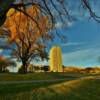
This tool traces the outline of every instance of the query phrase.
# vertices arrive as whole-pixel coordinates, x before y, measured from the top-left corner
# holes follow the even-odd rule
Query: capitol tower
[[[61,48],[57,46],[55,46],[51,48],[50,53],[50,71],[55,72],[62,72],[63,71],[62,64],[62,55]]]

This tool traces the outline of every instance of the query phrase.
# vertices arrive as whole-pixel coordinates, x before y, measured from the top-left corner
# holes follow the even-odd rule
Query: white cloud
[[[61,44],[61,46],[72,46],[83,45],[87,43],[84,42],[67,42],[69,43]]]
[[[73,25],[73,22],[67,22],[67,26],[69,27]]]
[[[100,52],[100,48],[88,48],[90,49],[86,49],[82,50],[83,49],[80,50],[68,53],[64,53],[63,56],[63,61],[65,65],[71,64],[69,65],[74,64],[85,64],[83,65],[88,64],[96,63],[94,64],[99,63],[98,60],[98,59]]]
[[[67,24],[62,23],[64,22],[59,22],[59,21],[55,24],[55,28],[59,28],[66,27],[71,27],[72,26],[74,22],[69,22],[71,21],[65,23]]]
[[[60,28],[64,25],[60,22],[58,22],[55,24],[55,28]]]
[[[0,53],[2,53],[2,51],[4,50],[0,49]]]

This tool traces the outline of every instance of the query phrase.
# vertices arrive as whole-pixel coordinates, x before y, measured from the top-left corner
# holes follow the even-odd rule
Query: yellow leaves
[[[12,28],[9,38],[9,42],[11,43],[16,41],[18,35],[15,29],[16,28]]]
[[[16,9],[13,8],[9,9],[9,10],[6,15],[8,17],[12,15],[15,11],[15,10]]]
[[[31,6],[33,7],[29,7],[26,11],[26,13],[27,13],[32,17],[30,18],[21,12],[17,12],[15,13],[6,20],[5,26],[10,29],[10,31],[15,33],[16,31],[14,30],[17,30],[22,33],[27,32],[27,30],[32,29],[32,31],[36,32],[37,34],[39,30],[40,31],[42,32],[40,33],[48,31],[46,30],[49,25],[48,26],[49,21],[47,20],[50,19],[46,16],[40,16],[40,11],[38,6]],[[13,12],[13,9],[12,9],[7,13],[9,14]],[[32,20],[33,17],[34,20]],[[13,29],[14,27],[16,29]],[[12,27],[13,25],[13,28]]]
[[[48,27],[49,23],[48,25],[49,21],[48,23],[48,17],[46,16],[44,16],[40,18],[39,22],[39,26],[42,32],[46,32],[49,31],[45,29],[48,29],[49,25]]]
[[[11,33],[16,34],[17,32],[16,28],[14,27],[16,26],[11,26],[13,27],[9,27],[9,28],[11,32]]]
[[[28,8],[27,10],[28,14],[34,18],[39,17],[40,13],[40,9],[38,5],[33,5],[33,6]]]
[[[25,15],[23,12],[14,11],[14,9],[10,9],[8,13],[7,12],[7,16],[9,16],[11,17],[8,17],[4,25],[10,32],[10,34],[9,41],[11,42],[15,42],[19,43],[21,38],[22,39],[24,39],[22,40],[26,42],[23,42],[27,44],[27,41],[28,39],[32,41],[32,43],[36,43],[34,42],[39,39],[40,38],[42,38],[40,37],[45,35],[43,34],[47,34],[45,36],[48,38],[47,36],[48,32],[50,28],[49,24],[49,20],[48,16],[45,16],[41,15],[40,9],[39,6],[35,5],[30,7],[29,7],[25,9],[26,12],[25,13],[29,14],[29,16]],[[24,12],[24,9],[20,9],[23,10]],[[10,16],[11,14],[12,16]]]
[[[29,21],[26,20],[26,16],[23,15],[25,14],[18,12],[14,14],[14,15],[9,17],[6,21],[4,25],[5,27],[9,29],[11,33],[10,32],[11,36],[12,39],[12,35],[14,35],[13,38],[16,36],[17,33],[17,35],[21,33],[25,33],[27,28],[27,22]],[[16,38],[15,37],[15,39],[16,39]]]

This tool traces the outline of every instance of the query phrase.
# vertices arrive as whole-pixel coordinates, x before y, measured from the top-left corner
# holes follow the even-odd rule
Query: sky
[[[67,42],[66,40],[63,44],[63,42],[60,42],[60,38],[56,37],[52,43],[51,44],[49,50],[50,52],[50,49],[54,46],[60,46],[62,50],[62,61],[64,66],[70,66],[87,67],[93,67],[100,66],[100,59],[99,61],[100,57],[100,24],[95,21],[91,19],[89,19],[83,18],[83,19],[70,23],[68,28],[64,30],[60,24],[59,22],[57,25],[58,29],[62,34],[63,32],[63,35],[67,37]],[[40,62],[40,64],[49,64],[49,62],[43,61],[45,62]]]
[[[86,19],[82,19],[84,20],[80,20],[72,24],[68,30],[64,31],[62,30],[65,35],[66,33],[67,39],[68,37],[68,41],[69,42],[65,43],[60,44],[60,45],[62,49],[63,60],[63,64],[66,66],[80,66],[85,67],[96,66],[100,66],[99,58],[100,56],[100,25],[96,22],[92,20]]]
[[[68,22],[67,27],[67,29],[62,28],[62,26],[61,22],[58,21],[56,24],[57,30],[61,33],[67,37],[67,41],[66,41],[63,43],[62,41],[61,43],[59,38],[55,38],[53,42],[51,42],[49,50],[50,52],[50,48],[53,46],[57,45],[61,47],[62,51],[62,57],[63,65],[66,66],[76,66],[85,67],[100,66],[100,60],[99,62],[100,52],[100,24],[99,24],[92,19],[88,19],[85,17],[83,17],[83,18],[73,22]],[[5,54],[4,55],[8,56],[8,51],[2,51],[0,48],[0,55],[1,55]],[[41,64],[48,64],[50,63],[45,61],[43,62],[38,63],[40,62],[37,63]],[[72,5],[73,0],[72,0],[71,4]],[[74,12],[74,14],[76,13],[78,12]],[[96,10],[99,11],[97,8]],[[95,7],[93,8],[95,9]]]
[[[100,60],[99,62],[100,54],[100,24],[92,19],[86,17],[90,14],[86,12],[85,13],[84,17],[83,17],[79,14],[83,14],[78,11],[80,5],[78,0],[75,1],[77,2],[73,2],[73,0],[70,0],[68,1],[69,5],[67,5],[72,11],[72,15],[76,15],[79,16],[77,20],[73,22],[68,22],[68,24],[67,29],[63,29],[62,26],[61,22],[58,21],[56,24],[56,26],[59,32],[60,33],[67,37],[67,39],[66,43],[61,43],[59,39],[60,38],[56,38],[53,44],[53,45],[57,45],[61,47],[62,51],[62,55],[63,65],[68,66],[72,66],[89,67],[100,66]],[[98,0],[97,1],[97,2],[90,2],[92,8],[96,13],[100,15],[100,1]]]

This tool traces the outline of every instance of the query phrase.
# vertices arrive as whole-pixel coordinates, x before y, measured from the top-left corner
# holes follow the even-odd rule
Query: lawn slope
[[[69,81],[57,83],[47,83],[31,84],[19,84],[9,85],[11,84],[5,85],[1,85],[0,88],[0,100],[100,100],[100,81],[99,79],[89,78],[84,78],[86,79],[82,79]]]

